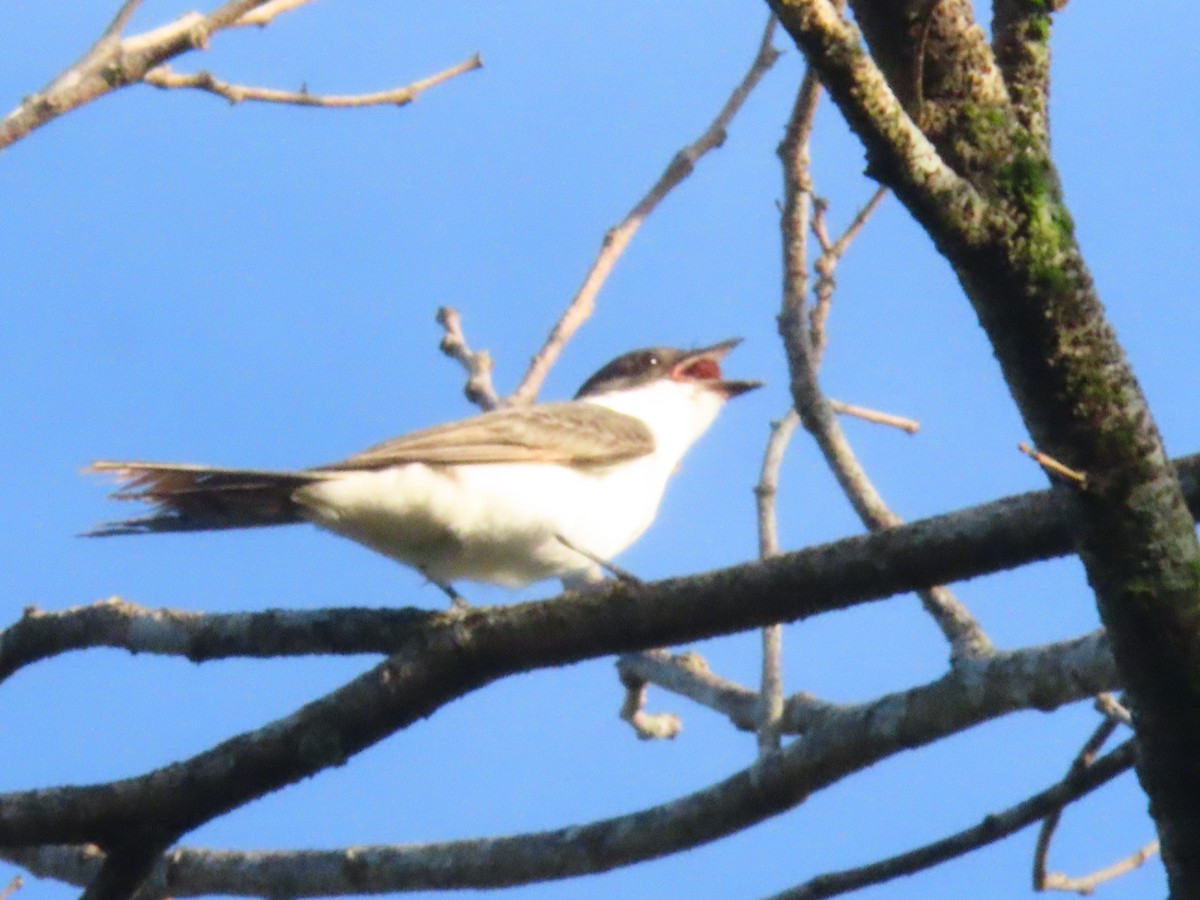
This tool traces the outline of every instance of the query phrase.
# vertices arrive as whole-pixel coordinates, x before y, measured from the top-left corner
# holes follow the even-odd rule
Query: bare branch
[[[481,65],[478,55],[452,69],[399,90],[353,97],[318,98],[322,101],[305,100],[305,92],[286,92],[229,85],[205,73],[179,76],[163,66],[166,61],[196,49],[207,49],[211,36],[225,29],[246,24],[266,24],[283,11],[303,4],[284,0],[231,0],[216,8],[211,14],[188,13],[165,25],[124,39],[119,35],[138,6],[137,0],[127,0],[98,41],[77,61],[57,76],[47,87],[27,97],[0,122],[0,151],[60,116],[113,91],[144,80],[162,87],[192,87],[207,90],[233,100],[250,99],[324,106],[353,106],[408,103],[425,89]]]
[[[1109,718],[1133,728],[1132,716],[1129,709],[1111,693],[1106,692],[1097,696],[1094,706],[1097,711]]]
[[[1040,890],[1054,890],[1089,895],[1101,884],[1115,879],[1137,869],[1160,851],[1160,841],[1152,840],[1129,856],[1086,876],[1071,877],[1055,872],[1047,873]]]
[[[1048,473],[1066,480],[1084,489],[1087,485],[1087,478],[1085,474],[1069,467],[1060,462],[1051,456],[1032,447],[1024,441],[1018,444],[1019,450],[1032,458]]]
[[[162,894],[268,894],[278,891],[278,874],[287,871],[290,897],[440,888],[495,887],[608,870],[714,840],[798,805],[811,794],[890,755],[907,751],[1033,703],[1047,709],[1103,691],[1116,674],[1100,637],[1094,636],[995,656],[986,661],[952,671],[936,681],[863,704],[830,708],[810,721],[807,737],[710,787],[657,806],[615,818],[533,834],[400,846],[362,846],[341,850],[282,852],[240,852],[178,849],[161,858],[150,884]],[[31,867],[53,863],[45,849],[36,855],[12,847],[15,833],[31,844],[30,832],[44,829],[44,819],[24,819],[36,814],[37,804],[52,804],[62,823],[86,792],[103,804],[119,786],[121,812],[137,806],[131,791],[155,790],[189,810],[191,802],[211,803],[207,781],[215,770],[197,763],[212,753],[118,785],[3,794],[0,821],[0,855]],[[459,635],[444,643],[445,660],[472,670],[494,660],[495,645],[478,628],[469,636],[460,631],[472,623],[462,618],[445,626]],[[294,730],[298,720],[337,695],[332,695],[257,733],[273,745],[292,744],[311,754],[319,739],[306,741]],[[388,679],[375,670],[335,693],[341,694],[354,687],[403,691],[415,673],[411,656],[405,664],[387,665]],[[213,762],[227,772],[228,766],[277,762],[256,751],[242,758],[229,752],[243,741],[235,738]],[[379,708],[345,701],[318,734],[332,742],[348,711]],[[562,631],[541,630],[520,652],[541,655]],[[1112,754],[1081,777],[1088,783],[1107,774]],[[591,603],[586,596],[566,600],[571,609]],[[425,671],[441,687],[450,673]],[[96,821],[96,802],[88,806],[90,821]],[[426,650],[443,642],[427,640],[421,643]],[[435,708],[425,702],[420,716]],[[70,863],[78,871],[78,855]]]
[[[734,726],[743,731],[758,730],[762,718],[761,695],[749,688],[715,674],[698,654],[689,652],[673,654],[665,650],[649,650],[641,653],[622,655],[617,662],[622,679],[650,683],[692,700],[698,704],[726,716]],[[797,694],[788,698],[780,718],[779,727],[780,733],[803,734],[810,724],[836,707],[808,694]]]
[[[1051,843],[1065,805],[1061,803],[1047,813],[1040,828],[1034,852],[1032,882],[1035,891],[1053,890],[1089,894],[1100,884],[1121,876],[1139,867],[1159,851],[1159,841],[1152,841],[1128,857],[1085,876],[1071,877],[1061,873],[1047,871],[1047,860]],[[1096,755],[1121,723],[1131,725],[1127,710],[1109,694],[1105,693],[1097,697],[1096,705],[1107,717],[1087,740],[1068,769],[1067,780],[1079,777],[1096,765]]]
[[[207,71],[189,74],[177,73],[165,64],[156,67],[145,74],[142,79],[145,83],[163,89],[175,89],[188,88],[202,90],[224,98],[234,104],[246,101],[254,101],[328,108],[352,108],[385,105],[404,106],[416,100],[421,93],[462,74],[482,67],[482,59],[478,53],[462,62],[433,75],[405,86],[384,91],[346,95],[322,95],[310,93],[307,89],[291,91],[233,84],[219,79]]]
[[[620,717],[631,725],[640,739],[647,740],[674,739],[682,730],[682,720],[672,713],[649,714],[644,711],[647,691],[647,681],[621,671],[621,680],[626,690],[626,696],[620,712]]]
[[[564,346],[594,310],[595,299],[616,263],[644,221],[670,192],[692,173],[697,160],[723,144],[728,126],[754,88],[781,54],[771,44],[776,18],[770,16],[753,63],[711,124],[699,138],[678,152],[655,184],[622,221],[606,233],[599,252],[581,287],[551,331],[544,345],[533,358],[521,382],[508,401],[515,404],[530,403],[535,399]]]
[[[863,420],[896,428],[911,434],[916,434],[920,429],[920,423],[916,420],[855,405],[845,403],[829,398],[829,406],[835,413],[852,416]]]
[[[1074,511],[1059,493],[1048,490],[1013,496],[873,534],[857,536],[781,555],[773,559],[666,582],[642,584],[635,618],[646,614],[645,628],[678,602],[684,606],[656,626],[643,646],[657,646],[807,617],[911,590],[925,584],[965,579],[1063,555],[1073,550],[1069,532]],[[0,676],[5,677],[25,665],[71,650],[102,646],[181,656],[195,660],[311,654],[391,653],[416,638],[440,614],[418,609],[366,609],[350,607],[219,614],[147,609],[117,598],[52,614],[32,608],[0,635]],[[1200,455],[1172,461],[1192,508],[1200,515]],[[624,652],[637,643],[629,633],[614,638],[604,652]],[[598,589],[597,599],[629,590],[623,585]],[[569,608],[578,611],[582,597],[568,592]]]
[[[485,410],[495,409],[500,403],[500,399],[493,385],[491,377],[493,362],[488,351],[471,351],[462,330],[460,314],[453,307],[442,307],[437,310],[436,320],[445,330],[438,348],[447,356],[459,362],[467,373],[468,377],[463,391],[469,402]]]
[[[1006,810],[986,816],[978,825],[930,844],[867,866],[821,875],[803,884],[774,896],[771,900],[815,900],[845,893],[929,868],[1005,838],[1038,820],[1048,808],[1065,805],[1095,790],[1132,767],[1137,749],[1131,739],[1083,772],[1070,775],[1054,786]]]
[[[824,224],[823,205],[817,204],[811,225],[823,249],[818,291],[824,290],[823,311],[810,321],[807,309],[807,237],[809,222],[808,204],[812,193],[807,139],[816,98],[815,75],[805,75],[779,155],[783,164],[785,199],[781,222],[784,263],[784,285],[779,324],[789,364],[793,402],[805,428],[812,434],[842,488],[865,525],[871,529],[891,528],[903,521],[891,511],[870,480],[850,446],[819,383],[818,373],[824,342],[824,324],[832,295],[834,268],[883,196],[878,190],[838,240],[830,241]],[[967,609],[945,586],[920,590],[921,601],[950,643],[952,659],[980,658],[993,651],[992,643]]]
[[[809,322],[815,365],[819,368],[827,341],[826,323],[831,309],[836,284],[834,274],[837,264],[889,191],[881,186],[860,209],[837,241],[830,241],[825,220],[828,204],[825,200],[818,200],[813,204],[812,229],[822,250],[814,265],[818,277],[814,291],[815,302],[809,317]]]
[[[118,12],[101,36],[101,41],[121,34],[130,21],[143,0],[125,0]]]
[[[301,655],[384,654],[396,651],[432,614],[424,610],[396,608],[382,609],[342,608],[319,610],[269,610],[252,613],[198,613],[179,610],[145,608],[114,596],[98,603],[48,613],[33,607],[27,608],[19,620],[0,634],[0,682],[26,665],[74,650],[111,646],[135,652],[183,657],[195,662],[234,657],[264,658]]]
[[[253,26],[264,27],[269,24],[280,14],[296,9],[313,1],[311,0],[270,0],[266,3],[244,14],[233,23],[234,27],[240,27]]]
[[[779,553],[776,500],[778,492],[779,470],[788,445],[800,420],[794,408],[789,408],[782,418],[773,423],[762,463],[759,484],[754,488],[757,501],[760,558],[766,559]]]
[[[802,297],[807,291],[807,225],[810,207],[811,183],[809,142],[820,94],[820,85],[813,70],[806,68],[779,152],[786,169],[783,217],[791,226],[784,228],[784,297],[798,291]],[[776,507],[778,474],[786,448],[799,422],[794,406],[773,428],[765,451],[759,483],[756,489],[760,558],[766,559],[779,553]],[[760,757],[780,748],[781,719],[784,711],[782,672],[782,625],[772,624],[763,629],[758,742]]]
[[[758,516],[759,554],[762,560],[779,554],[776,501],[778,490],[779,471],[790,439],[799,423],[799,418],[793,407],[779,420],[773,424],[762,465],[759,484],[755,488]],[[758,738],[760,754],[766,754],[780,748],[780,726],[784,709],[782,673],[782,626],[777,624],[763,628],[762,637],[763,656],[760,694],[762,707],[759,725]]]

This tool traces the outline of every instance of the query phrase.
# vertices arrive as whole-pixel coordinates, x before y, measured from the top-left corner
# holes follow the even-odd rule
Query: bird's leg
[[[471,604],[450,584],[444,584],[434,579],[428,580],[448,596],[454,609],[459,611],[463,611],[471,608]]]
[[[586,558],[619,580],[631,586],[641,586],[643,582],[638,577],[607,560],[601,558],[587,550],[576,545],[561,534],[556,533],[555,537],[562,545]]]

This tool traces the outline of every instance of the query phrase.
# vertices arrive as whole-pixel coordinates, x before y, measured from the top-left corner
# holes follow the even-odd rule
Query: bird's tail
[[[304,520],[292,495],[297,489],[323,477],[318,473],[262,471],[220,468],[185,464],[96,461],[85,471],[114,474],[120,486],[111,496],[120,500],[138,500],[156,505],[148,516],[103,524],[87,532],[84,536],[102,536],[242,528],[296,523]]]

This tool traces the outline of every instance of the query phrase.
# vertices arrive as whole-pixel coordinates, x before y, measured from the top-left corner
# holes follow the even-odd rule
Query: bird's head
[[[687,350],[665,347],[644,348],[626,353],[608,363],[589,378],[578,391],[575,399],[583,399],[619,391],[627,391],[652,384],[657,381],[667,381],[691,386],[718,396],[723,400],[743,394],[762,385],[762,381],[725,379],[720,364],[726,355],[741,342],[742,338],[734,338],[703,348]]]

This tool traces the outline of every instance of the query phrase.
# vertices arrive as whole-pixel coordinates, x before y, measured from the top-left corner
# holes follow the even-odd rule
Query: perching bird
[[[500,409],[400,436],[336,463],[298,471],[268,471],[163,463],[96,461],[90,470],[115,473],[122,484],[113,497],[157,504],[150,516],[102,525],[87,534],[95,536],[224,529],[311,522],[415,568],[455,597],[452,584],[463,579],[515,587],[556,576],[571,585],[597,578],[599,568],[635,541],[654,520],[666,485],[689,447],[709,428],[726,400],[760,386],[760,381],[725,380],[719,364],[740,338],[696,350],[656,348],[633,351],[613,360],[585,381],[573,401]]]

